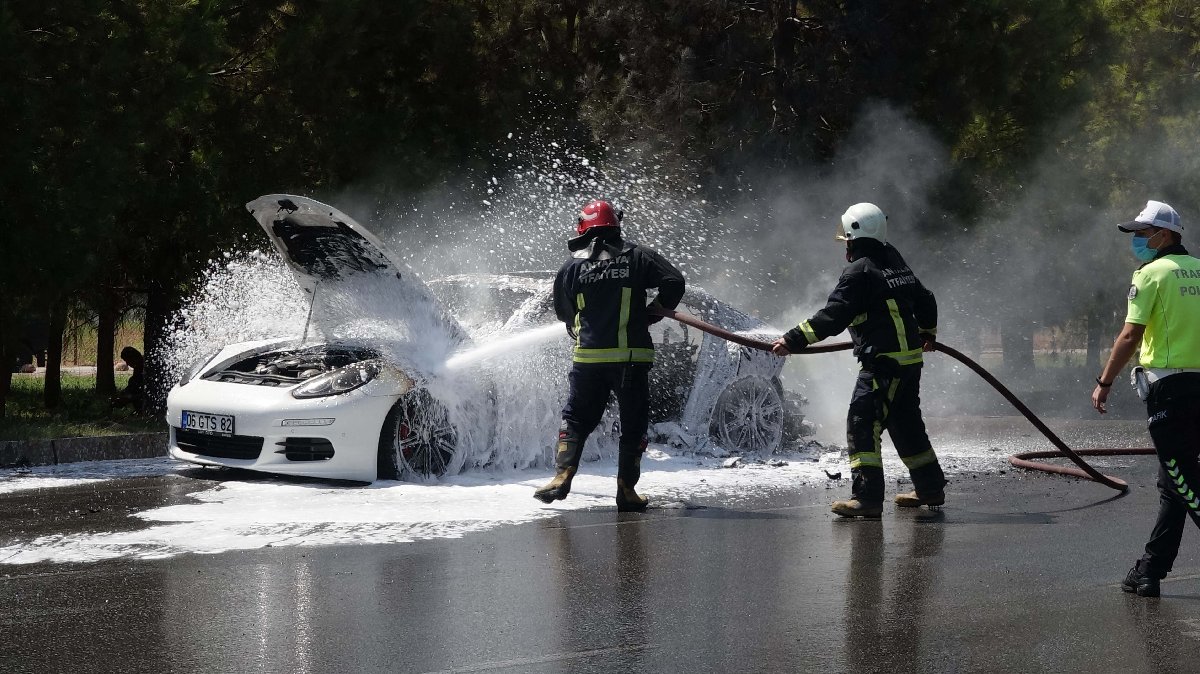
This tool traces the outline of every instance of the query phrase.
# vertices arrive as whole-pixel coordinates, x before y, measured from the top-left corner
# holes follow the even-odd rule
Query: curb
[[[86,461],[151,458],[167,456],[168,433],[164,432],[120,435],[65,438],[34,440],[0,441],[0,468],[53,465]]]

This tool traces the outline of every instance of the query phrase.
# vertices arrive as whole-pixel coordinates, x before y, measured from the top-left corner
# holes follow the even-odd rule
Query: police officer
[[[1118,226],[1122,232],[1132,233],[1132,252],[1143,264],[1135,271],[1127,297],[1127,316],[1092,395],[1092,406],[1102,414],[1106,412],[1106,401],[1115,379],[1140,345],[1139,367],[1134,372],[1147,407],[1148,427],[1160,464],[1158,480],[1159,513],[1143,556],[1132,566],[1121,586],[1124,591],[1151,597],[1159,596],[1161,579],[1172,569],[1188,515],[1200,526],[1200,340],[1200,260],[1190,255],[1181,243],[1183,228],[1178,212],[1165,203],[1151,200],[1133,221]]]
[[[662,318],[647,313],[647,288],[658,288],[658,295],[650,305],[673,310],[684,294],[685,282],[681,273],[655,250],[623,240],[620,227],[621,213],[599,199],[584,206],[577,221],[577,236],[567,243],[573,257],[562,266],[555,281],[553,298],[557,317],[566,323],[568,333],[576,340],[569,379],[569,396],[563,411],[556,452],[556,475],[549,483],[535,491],[534,497],[546,503],[566,498],[579,464],[584,443],[600,421],[612,391],[617,394],[621,433],[619,444],[616,503],[619,511],[642,511],[647,507],[647,500],[635,492],[648,423],[648,373],[655,355],[648,325]]]
[[[858,202],[842,215],[837,239],[846,241],[846,260],[850,263],[844,270],[825,307],[774,342],[773,352],[785,356],[849,328],[861,369],[852,395],[847,422],[847,441],[853,479],[851,499],[832,503],[832,512],[844,517],[880,517],[884,492],[880,434],[885,428],[909,471],[915,490],[895,497],[895,503],[901,507],[938,506],[944,504],[944,475],[928,437],[920,410],[919,391],[924,351],[931,350],[936,332],[937,309],[934,295],[922,285],[898,251],[886,241],[886,216],[876,205]]]

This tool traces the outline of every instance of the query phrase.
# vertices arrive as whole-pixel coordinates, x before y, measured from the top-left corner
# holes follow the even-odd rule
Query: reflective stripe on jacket
[[[825,307],[784,335],[784,339],[794,350],[838,334],[848,328],[857,350],[872,347],[876,356],[888,356],[903,366],[922,363],[922,333],[932,337],[936,335],[937,310],[934,294],[925,288],[893,246],[867,239],[854,242],[854,261],[845,268]]]
[[[682,274],[663,257],[652,249],[623,241],[616,228],[603,228],[611,231],[597,233],[586,246],[575,251],[572,258],[559,270],[554,287],[554,303],[557,317],[571,326],[577,337],[573,357],[576,363],[594,363],[653,362],[653,344],[648,330],[647,289],[656,287],[659,291],[655,303],[672,310],[683,296],[685,284]]]

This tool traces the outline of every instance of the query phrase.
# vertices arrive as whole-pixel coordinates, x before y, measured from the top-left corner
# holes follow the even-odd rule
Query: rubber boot
[[[637,445],[630,447],[623,444],[619,449],[618,462],[616,503],[619,512],[641,512],[647,510],[649,500],[636,493],[634,488],[640,478],[640,466],[642,455],[646,446],[646,442],[643,438]]]
[[[566,498],[570,491],[571,486],[571,482],[576,472],[576,468],[571,466],[563,468],[559,468],[554,478],[548,483],[534,492],[534,497],[544,503],[551,503],[556,500],[561,500]]]
[[[910,477],[912,481],[913,491],[896,495],[894,501],[898,507],[913,508],[923,505],[933,507],[942,506],[945,502],[945,487],[948,483],[938,461],[935,457],[931,462],[909,471]]]
[[[942,506],[945,502],[945,495],[944,491],[940,491],[921,494],[914,490],[913,491],[896,495],[894,499],[895,504],[900,507],[911,508],[919,507],[923,505],[933,507]]]
[[[831,511],[840,516],[850,518],[856,517],[873,518],[879,518],[882,514],[882,503],[865,503],[853,498],[852,499],[843,501],[837,501],[832,504]]]
[[[637,494],[633,486],[625,483],[623,479],[617,478],[617,486],[616,503],[618,512],[644,512],[648,507],[648,499]]]
[[[555,477],[548,483],[534,492],[534,498],[546,503],[565,499],[570,491],[572,479],[576,473],[581,456],[581,449],[584,439],[565,421],[561,423],[555,457],[557,470]]]
[[[1123,591],[1136,594],[1142,597],[1160,597],[1160,578],[1150,575],[1144,562],[1139,561],[1130,569],[1121,586]]]

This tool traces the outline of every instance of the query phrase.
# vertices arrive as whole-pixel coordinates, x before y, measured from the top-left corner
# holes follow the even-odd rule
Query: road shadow
[[[219,467],[190,466],[176,469],[175,473],[180,476],[211,483],[240,482],[261,484],[270,483],[323,488],[336,487],[355,489],[386,487],[390,482],[384,481],[372,483],[357,481],[271,474],[237,468]],[[390,484],[411,484],[394,482]]]

